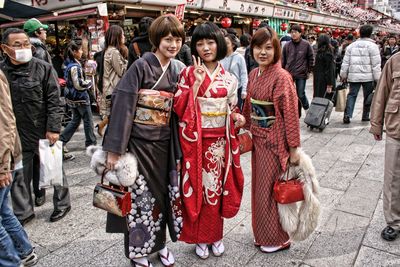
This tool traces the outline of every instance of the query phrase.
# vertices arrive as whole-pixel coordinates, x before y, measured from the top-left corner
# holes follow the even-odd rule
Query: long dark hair
[[[127,50],[125,44],[122,43],[122,38],[123,30],[120,26],[116,25],[113,25],[106,31],[105,36],[105,46],[104,50],[106,51],[109,46],[113,46],[117,48],[117,49],[121,54],[124,58],[127,58]]]
[[[318,53],[322,53],[326,52],[333,53],[333,48],[331,44],[330,38],[328,35],[322,34],[318,37],[317,42],[317,51]]]
[[[83,45],[76,43],[78,42],[72,41],[68,44],[68,45],[66,49],[65,48],[65,52],[64,56],[65,60],[71,62],[75,61],[74,52],[74,51],[78,51],[81,47]]]
[[[218,61],[226,57],[227,51],[227,47],[225,39],[222,32],[215,23],[207,22],[201,24],[196,27],[193,33],[191,41],[191,53],[197,58],[199,55],[197,51],[196,45],[198,41],[205,39],[210,39],[214,40],[217,44],[217,53],[215,61]]]

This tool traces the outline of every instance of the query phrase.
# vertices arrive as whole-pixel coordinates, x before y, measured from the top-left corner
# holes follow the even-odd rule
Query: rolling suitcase
[[[329,123],[330,118],[333,107],[334,106],[332,101],[328,99],[319,97],[315,97],[312,101],[308,110],[305,118],[304,121],[311,130],[315,128],[322,132]],[[333,97],[334,99],[334,93],[333,95],[332,99]]]

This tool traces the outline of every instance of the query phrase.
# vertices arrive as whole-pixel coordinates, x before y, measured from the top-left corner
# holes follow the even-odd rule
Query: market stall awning
[[[4,7],[0,9],[0,24],[4,23],[5,22],[14,21],[23,19],[27,19],[40,16],[43,15],[50,14],[51,12],[41,9],[33,7],[13,1],[9,0],[5,0]]]
[[[94,15],[97,14],[97,8],[93,8],[89,9],[71,12],[59,14],[55,14],[46,16],[43,16],[35,17],[42,22],[55,21],[60,21],[69,19],[74,18],[78,18],[90,15]],[[1,23],[0,28],[4,28],[17,26],[21,25],[26,21],[24,20],[22,21],[13,22],[2,24]]]

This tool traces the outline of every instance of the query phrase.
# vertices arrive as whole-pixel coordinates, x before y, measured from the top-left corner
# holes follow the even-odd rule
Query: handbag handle
[[[109,171],[109,169],[105,168],[102,173],[101,180],[101,184],[104,185],[104,177]],[[119,190],[124,191],[126,191],[124,186],[120,185],[119,186],[109,185],[111,188],[119,188]]]

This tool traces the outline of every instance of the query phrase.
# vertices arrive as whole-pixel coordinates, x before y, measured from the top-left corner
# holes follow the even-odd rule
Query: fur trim
[[[320,203],[318,199],[319,185],[311,159],[304,151],[300,150],[300,161],[298,166],[291,166],[289,169],[289,177],[296,177],[303,182],[303,187],[304,201],[288,204],[278,204],[278,209],[280,217],[280,220],[283,230],[287,232],[293,241],[300,241],[304,240],[317,228],[320,211]]]
[[[139,174],[138,170],[138,166],[136,157],[131,153],[126,153],[120,157],[115,166],[115,170],[107,172],[104,177],[107,181],[113,184],[117,185],[121,185],[126,187],[131,186],[135,183],[135,181]],[[94,170],[97,175],[101,176],[106,168],[106,162],[107,152],[103,151],[101,146],[89,146],[86,151],[87,155],[91,157],[90,167]]]

